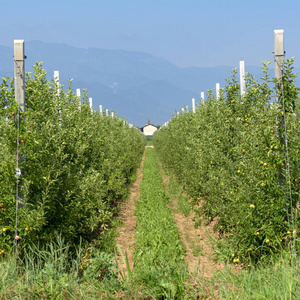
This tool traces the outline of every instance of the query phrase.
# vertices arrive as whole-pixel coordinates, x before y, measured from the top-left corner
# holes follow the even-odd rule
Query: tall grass
[[[218,278],[218,282],[220,294],[220,299],[295,299],[299,299],[300,295],[300,278],[299,259],[291,258],[289,254],[286,253],[272,263],[266,266],[262,265],[257,268],[252,268],[238,272],[237,274],[229,270],[228,268],[226,272],[220,274]]]
[[[106,294],[119,289],[119,283],[117,278],[118,270],[113,261],[113,257],[103,252],[95,253],[87,258],[87,252],[83,247],[79,246],[74,250],[61,236],[57,235],[56,240],[42,247],[32,245],[20,259],[12,255],[2,259],[0,262],[0,299],[101,299]]]

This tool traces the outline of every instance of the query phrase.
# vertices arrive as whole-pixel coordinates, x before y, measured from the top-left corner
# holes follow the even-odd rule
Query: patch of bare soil
[[[120,213],[119,219],[121,220],[123,224],[119,229],[119,235],[116,239],[116,244],[119,245],[124,257],[126,252],[129,264],[131,270],[133,269],[133,263],[132,256],[134,249],[134,241],[135,243],[134,233],[136,225],[136,218],[134,214],[135,210],[135,204],[140,196],[140,192],[139,190],[141,181],[143,177],[143,169],[145,158],[145,151],[142,160],[140,166],[137,171],[137,178],[131,188],[130,193],[129,199],[121,204]],[[119,267],[122,273],[128,275],[127,273],[126,264],[122,258],[121,254],[117,251],[117,259]]]
[[[164,172],[162,168],[162,173],[163,181],[172,203],[172,208],[174,211],[173,215],[180,233],[187,250],[185,256],[185,260],[188,266],[189,272],[196,272],[206,278],[210,278],[218,272],[224,269],[224,265],[222,263],[218,263],[213,260],[215,255],[213,250],[212,237],[217,237],[213,230],[214,222],[213,222],[206,226],[203,221],[198,228],[195,228],[193,220],[195,213],[191,212],[187,217],[182,213],[178,211],[178,195],[174,195],[169,192],[169,181],[170,179]]]

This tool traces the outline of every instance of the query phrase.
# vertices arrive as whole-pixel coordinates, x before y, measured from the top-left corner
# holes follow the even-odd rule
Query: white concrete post
[[[195,103],[195,98],[192,98],[192,110],[194,114],[196,112]]]
[[[54,80],[57,87],[57,96],[58,96],[60,92],[60,88],[59,83],[60,85],[59,76],[59,71],[54,71]]]
[[[100,105],[99,107],[99,111],[101,118],[103,116],[103,112],[102,105]]]
[[[284,30],[274,30],[274,42],[275,52],[274,50],[275,58],[275,77],[277,78],[278,82],[279,83],[280,83],[284,66],[284,58],[285,54],[284,47]],[[279,84],[277,88],[277,95],[276,99],[278,103],[280,100],[278,95],[279,93],[278,87],[281,85]]]
[[[24,48],[25,44],[24,40],[14,40],[14,75],[15,81],[14,79],[15,93],[15,100],[18,104],[21,112],[25,112],[25,64],[24,59],[25,61]]]
[[[205,99],[204,92],[200,92],[202,93],[200,94],[201,96],[200,95],[201,100],[202,105],[203,104]]]
[[[81,100],[80,96],[81,98],[81,93],[80,89],[76,89],[76,94],[78,98],[79,96],[79,108],[81,111]]]
[[[58,97],[60,93],[60,88],[59,83],[60,85],[59,78],[59,71],[54,71],[54,80],[56,87],[56,96]],[[62,121],[61,118],[61,104],[59,100],[59,112],[58,110],[59,116],[59,125],[63,124],[60,122]]]
[[[218,83],[216,83],[216,98],[219,99],[220,92],[219,94],[220,87],[220,84]]]
[[[284,30],[274,30],[274,39],[275,53],[274,51],[275,57],[275,74],[276,78],[281,79],[282,72],[283,68],[284,56],[285,55],[284,48]]]
[[[282,83],[282,76],[284,68],[284,58],[285,54],[284,47],[284,30],[274,30],[274,44],[275,52],[274,50],[275,60],[275,76],[277,80],[276,91],[276,101],[278,105],[278,115],[276,119],[278,125],[277,128],[277,135],[281,146],[279,150],[280,155],[283,155],[283,163],[282,167],[278,170],[279,176],[278,183],[283,187],[286,181],[285,174],[287,167],[287,161],[286,156],[287,147],[286,149],[287,143],[284,134],[286,124],[285,123],[285,119],[283,102],[282,91],[283,88]]]
[[[110,110],[106,109],[106,114],[107,118],[109,115],[109,111]]]
[[[114,112],[111,112],[111,117],[114,118]]]
[[[239,63],[240,75],[240,88],[241,96],[245,95],[245,88],[246,90],[245,81],[245,63],[244,61],[240,61]]]
[[[15,100],[18,105],[18,112],[16,116],[17,137],[16,142],[16,170],[15,168],[17,178],[16,181],[16,211],[19,207],[23,207],[26,203],[24,197],[24,188],[23,183],[21,178],[24,177],[25,169],[26,155],[22,148],[19,148],[20,144],[19,140],[20,118],[20,112],[25,112],[25,63],[24,61],[26,58],[24,54],[25,44],[24,40],[14,40],[14,78],[15,96]],[[15,237],[19,236],[18,235],[18,229],[16,224],[15,231]],[[17,253],[17,239],[15,239],[15,253]]]
[[[93,111],[93,105],[92,98],[89,98],[89,104],[91,111],[92,113]]]

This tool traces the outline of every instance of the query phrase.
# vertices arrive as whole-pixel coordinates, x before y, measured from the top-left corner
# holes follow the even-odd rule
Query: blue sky
[[[168,60],[181,67],[194,66],[210,67],[220,65],[237,66],[240,60],[245,60],[246,65],[260,65],[260,61],[267,60],[273,61],[274,36],[273,29],[285,29],[285,49],[288,57],[296,56],[295,66],[300,66],[300,0],[266,0],[224,0],[172,0],[90,0],[0,0],[0,26],[1,30],[0,45],[13,46],[13,39],[38,40],[49,42],[63,43],[83,48],[95,47],[109,49],[120,49],[146,52]]]

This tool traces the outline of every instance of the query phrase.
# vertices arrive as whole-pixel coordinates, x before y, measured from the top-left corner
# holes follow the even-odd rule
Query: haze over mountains
[[[235,66],[223,66],[208,68],[193,67],[181,68],[164,59],[159,58],[146,53],[120,50],[109,50],[93,48],[86,49],[69,46],[64,44],[46,43],[38,41],[31,42],[25,42],[25,53],[27,57],[25,67],[27,72],[31,72],[35,62],[42,62],[48,74],[48,78],[52,77],[55,70],[60,71],[60,82],[66,85],[68,79],[73,79],[73,88],[87,89],[89,96],[93,98],[93,103],[95,111],[101,104],[105,110],[106,108],[114,110],[119,117],[123,116],[129,122],[141,127],[150,120],[152,124],[160,125],[171,118],[175,111],[186,105],[191,106],[192,97],[199,103],[200,91],[215,90],[215,84],[219,81],[221,88],[225,86],[225,79],[231,76],[231,70],[239,64],[238,60]],[[13,76],[13,47],[0,46],[0,76]],[[258,79],[261,75],[261,68],[256,66],[247,66],[246,60],[246,71],[251,73]],[[270,70],[271,77],[275,73]]]

